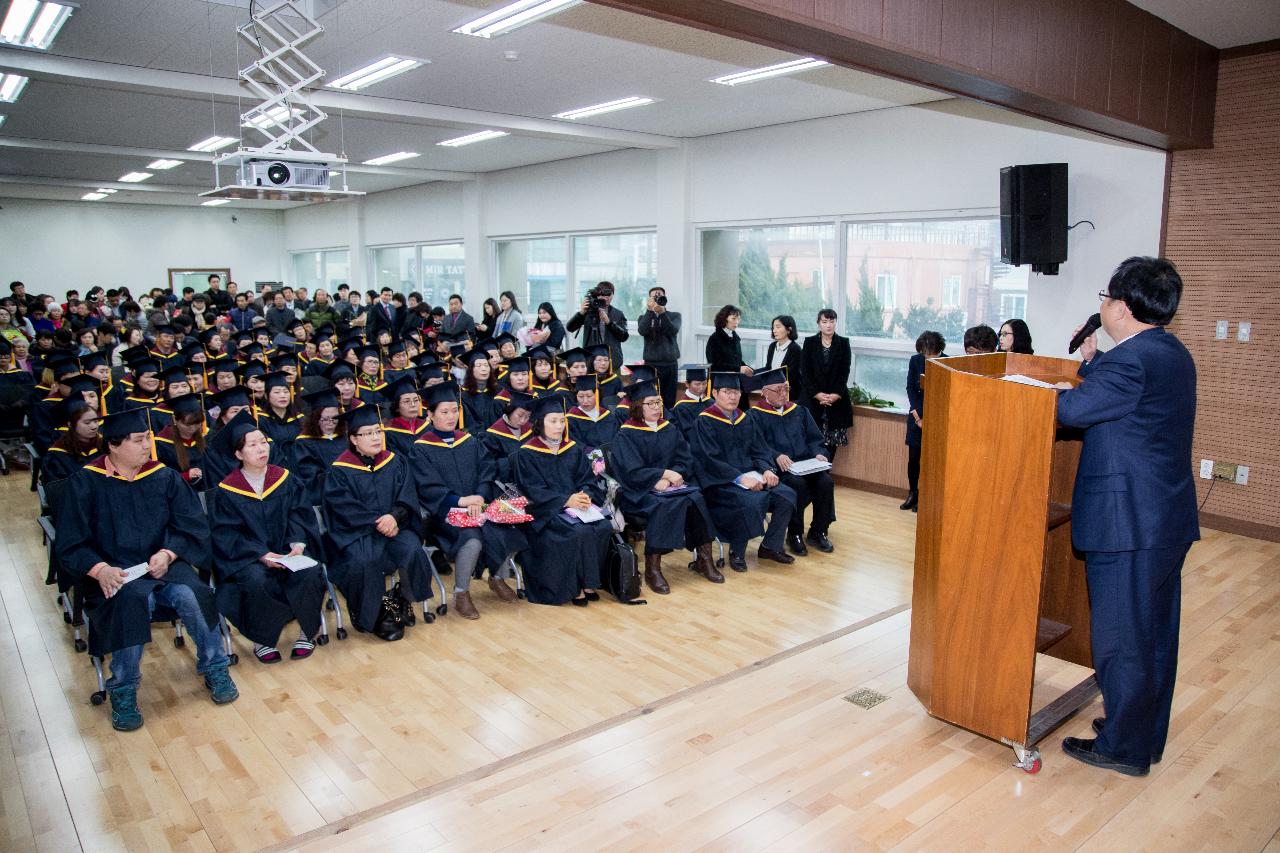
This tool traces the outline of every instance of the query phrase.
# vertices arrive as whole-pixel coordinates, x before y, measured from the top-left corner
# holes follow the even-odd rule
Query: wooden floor
[[[1035,777],[1010,768],[1010,750],[928,718],[904,686],[914,515],[899,512],[892,498],[841,490],[836,554],[732,576],[714,587],[673,564],[666,568],[674,593],[637,608],[603,603],[584,609],[501,604],[478,586],[479,623],[448,616],[391,645],[361,635],[320,648],[311,660],[262,667],[237,636],[242,663],[232,670],[243,695],[233,706],[214,707],[193,671],[191,649],[174,649],[165,630],[147,650],[140,701],[147,726],[131,735],[111,731],[106,708],[89,706],[93,671],[75,652],[43,578],[43,555],[25,482],[13,475],[0,483],[0,528],[0,850],[248,850],[265,847],[351,850],[552,848],[783,849],[1195,849],[1280,851],[1280,545],[1211,532],[1191,552],[1185,575],[1181,666],[1172,736],[1164,761],[1147,779],[1135,780],[1077,765],[1056,751],[1058,737],[1087,730],[1088,710],[1045,741],[1045,769]],[[1079,673],[1046,658],[1038,673],[1038,701],[1046,701]],[[866,711],[841,698],[860,686],[882,691],[889,700]]]

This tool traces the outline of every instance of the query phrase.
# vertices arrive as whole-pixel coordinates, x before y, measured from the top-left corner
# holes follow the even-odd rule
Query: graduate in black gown
[[[301,629],[290,653],[294,660],[312,655],[320,628],[321,612],[326,587],[319,563],[293,572],[278,561],[282,557],[307,556],[316,561],[322,558],[318,526],[313,508],[307,501],[302,483],[287,470],[268,463],[270,448],[263,433],[246,410],[219,432],[217,441],[223,451],[235,456],[241,464],[209,494],[217,604],[224,616],[254,643],[254,654],[262,663],[275,663],[283,659],[278,648],[280,634],[288,623],[296,619]]]
[[[597,376],[587,375],[578,378],[575,382],[575,404],[568,410],[569,431],[572,438],[588,453],[593,449],[601,448],[611,443],[619,428],[621,423],[617,415],[609,409],[601,407]]]
[[[108,451],[71,476],[56,519],[58,562],[73,582],[80,583],[89,630],[89,652],[98,657],[110,655],[111,676],[106,685],[111,704],[113,726],[122,732],[140,727],[143,721],[136,700],[143,646],[151,640],[151,620],[158,607],[181,618],[197,649],[197,667],[215,703],[224,704],[238,698],[221,640],[213,590],[199,578],[196,568],[209,566],[209,527],[197,498],[179,475],[151,458],[152,441],[145,408],[106,416],[101,429]],[[145,564],[146,574],[129,581],[123,569]]]
[[[616,371],[617,366],[613,365],[610,350],[607,345],[601,344],[583,348],[590,360],[589,364],[597,380],[599,392],[600,405],[611,410],[616,405],[617,397],[622,391],[622,382]]]
[[[423,406],[413,371],[405,371],[397,378],[390,380],[383,392],[390,407],[390,416],[385,423],[388,448],[406,459],[411,457],[414,444],[428,427],[427,421],[423,416]]]
[[[411,462],[386,449],[378,407],[369,405],[343,413],[347,428],[348,449],[334,462],[325,478],[323,505],[327,531],[336,551],[330,564],[338,569],[330,577],[345,595],[354,627],[362,632],[374,631],[385,586],[385,576],[401,571],[401,597],[410,604],[431,598],[431,578],[419,537],[414,529],[420,512]],[[378,637],[387,640],[401,639],[404,630],[376,630]]]
[[[250,392],[242,386],[235,386],[229,389],[213,394],[206,398],[206,404],[217,407],[219,413],[206,438],[206,450],[203,460],[202,474],[211,486],[219,483],[238,466],[238,460],[217,449],[213,442],[218,432],[222,429],[243,410],[250,410],[256,419],[256,410],[253,405]]]
[[[618,504],[629,524],[645,529],[645,582],[655,593],[668,594],[670,590],[661,568],[661,555],[680,549],[696,551],[696,559],[690,565],[712,583],[724,583],[724,578],[715,565],[710,548],[714,532],[709,510],[699,489],[692,482],[692,465],[687,443],[677,427],[664,417],[662,398],[655,383],[639,382],[628,387],[628,397],[632,401],[630,417],[620,428],[610,450],[610,473],[619,483]]]
[[[563,398],[554,393],[534,401],[530,424],[534,435],[524,442],[512,460],[515,479],[521,493],[528,498],[527,512],[532,515],[529,556],[526,565],[526,591],[529,602],[558,605],[570,601],[581,607],[597,599],[603,566],[609,548],[612,525],[608,519],[589,522],[568,519],[568,508],[583,511],[603,505],[604,491],[580,447],[566,435],[567,423]]]
[[[62,480],[69,477],[90,461],[102,455],[103,447],[99,432],[101,417],[98,411],[80,396],[73,396],[59,402],[54,409],[53,418],[55,425],[66,428],[50,446],[41,463],[40,479],[45,484]]]
[[[169,402],[176,397],[190,394],[194,391],[186,364],[180,361],[175,361],[164,368],[159,375],[160,381],[160,400],[152,407],[151,423],[154,430],[158,432],[172,421],[173,412]]]
[[[294,444],[303,427],[303,417],[295,400],[289,374],[283,370],[266,373],[263,378],[265,401],[259,409],[258,424],[276,452],[272,463],[284,468],[292,468],[294,463]]]
[[[208,450],[207,442],[209,431],[202,395],[192,393],[176,397],[169,401],[172,414],[172,421],[155,435],[157,460],[176,471],[197,491],[203,491],[216,485],[216,481],[206,478],[204,460]]]
[[[383,370],[381,352],[378,346],[370,345],[362,348],[357,352],[358,362],[358,370],[356,374],[357,393],[361,400],[368,404],[379,405],[382,401],[382,391],[387,387],[382,374]]]
[[[53,375],[54,382],[46,393],[41,394],[38,386],[34,386],[32,402],[29,412],[29,421],[33,444],[40,454],[44,454],[57,437],[54,419],[55,407],[64,399],[70,396],[71,392],[65,381],[80,374],[79,363],[68,354],[48,359],[46,366]]]
[[[317,390],[302,397],[308,410],[301,432],[294,441],[293,466],[290,470],[301,481],[308,505],[318,506],[322,503],[324,478],[332,464],[347,448],[346,425],[340,418],[341,408],[337,391],[331,388]]]
[[[489,568],[489,588],[504,602],[515,602],[516,594],[505,581],[509,571],[509,560],[528,546],[524,525],[509,525],[488,521],[478,528],[458,527],[448,521],[452,510],[464,510],[473,518],[481,516],[487,506],[499,493],[496,483],[497,465],[481,439],[457,428],[459,412],[459,389],[453,382],[448,382],[428,389],[426,396],[432,424],[413,445],[413,459],[419,499],[428,530],[449,559],[455,562],[454,611],[465,618],[478,620],[479,614],[470,596],[470,583],[478,568]]]
[[[835,519],[834,482],[828,470],[801,476],[790,471],[792,463],[811,459],[828,461],[822,434],[808,409],[791,402],[786,367],[755,374],[751,383],[761,390],[762,396],[749,410],[748,417],[753,420],[773,455],[780,479],[797,494],[797,505],[787,530],[787,546],[793,554],[804,557],[808,553],[806,543],[823,552],[831,553],[834,549],[827,536],[828,529]],[[804,511],[811,503],[813,507],[812,523],[804,540]]]
[[[748,540],[764,534],[756,557],[786,564],[794,563],[794,558],[785,553],[785,533],[796,503],[795,493],[781,482],[773,468],[775,462],[756,425],[738,407],[742,393],[739,373],[717,373],[712,375],[712,403],[698,416],[693,429],[690,447],[696,480],[703,491],[719,535],[730,542],[730,567],[739,572],[746,571],[745,552]],[[770,516],[767,530],[764,523],[766,513]]]
[[[516,392],[536,396],[531,387],[531,373],[528,359],[524,357],[506,359],[503,363],[505,370],[500,388],[494,398],[497,403],[505,406]]]
[[[487,351],[478,346],[464,357],[467,368],[463,384],[462,404],[463,408],[462,428],[475,435],[482,436],[485,430],[502,415],[502,406],[494,400],[498,384]]]
[[[685,371],[685,390],[675,402],[669,415],[687,439],[691,438],[694,423],[697,417],[711,403],[707,390],[707,369],[703,367],[687,367]]]
[[[499,482],[509,484],[514,481],[510,458],[532,434],[529,424],[529,418],[535,398],[529,394],[518,392],[511,392],[504,407],[502,415],[488,427],[482,438],[485,445],[495,460],[498,469],[497,476]]]

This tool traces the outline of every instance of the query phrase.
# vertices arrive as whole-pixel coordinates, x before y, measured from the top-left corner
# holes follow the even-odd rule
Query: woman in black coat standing
[[[833,309],[825,308],[818,313],[817,321],[819,333],[806,338],[801,353],[801,386],[804,401],[823,435],[823,442],[828,460],[834,463],[837,449],[848,444],[848,431],[853,425],[853,414],[848,392],[851,363],[851,350],[848,338],[835,334],[837,315]]]
[[[917,511],[918,501],[918,485],[920,470],[922,427],[924,412],[924,395],[922,380],[927,360],[944,356],[945,340],[937,331],[925,331],[917,338],[916,345],[917,354],[912,356],[909,363],[906,389],[909,403],[905,442],[909,449],[907,473],[909,494],[899,509]]]
[[[801,348],[798,339],[798,331],[794,318],[788,315],[779,315],[772,320],[771,325],[772,340],[767,350],[765,366],[765,371],[785,367],[788,380],[798,386],[800,376]]]
[[[709,372],[739,372],[748,376],[752,375],[753,370],[743,362],[741,341],[736,332],[741,316],[741,310],[732,305],[725,305],[717,313],[714,319],[716,331],[708,338],[705,351]]]

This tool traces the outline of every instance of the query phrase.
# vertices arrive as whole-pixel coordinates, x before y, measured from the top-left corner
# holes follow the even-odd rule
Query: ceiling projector
[[[330,189],[330,171],[328,165],[323,163],[304,163],[279,160],[256,160],[248,163],[249,181],[250,186],[269,188],[288,188],[326,190]]]

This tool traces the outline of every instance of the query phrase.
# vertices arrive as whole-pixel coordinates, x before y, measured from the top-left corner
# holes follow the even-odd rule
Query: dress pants
[[[797,496],[797,504],[788,526],[788,536],[804,536],[804,514],[807,507],[813,504],[813,513],[810,527],[817,533],[826,534],[831,524],[835,520],[834,503],[834,482],[829,472],[824,471],[804,476],[799,476],[785,472],[779,475],[782,482],[793,489]]]
[[[1148,766],[1151,755],[1163,752],[1168,732],[1177,665],[1181,594],[1181,571],[1190,543],[1164,548],[1119,552],[1087,552],[1086,565],[1090,602],[1093,661],[1104,702],[1107,723],[1097,738],[1097,751],[1105,755],[1136,766]]]

